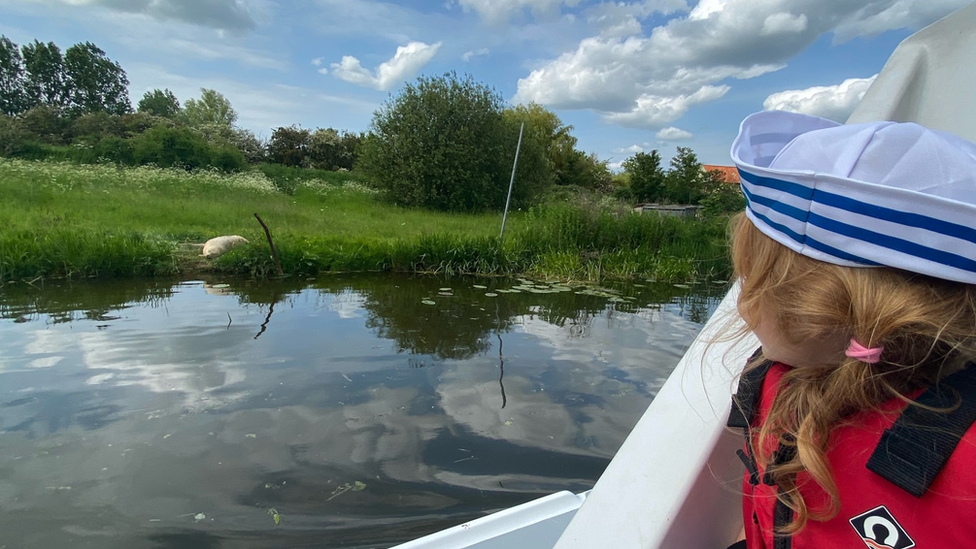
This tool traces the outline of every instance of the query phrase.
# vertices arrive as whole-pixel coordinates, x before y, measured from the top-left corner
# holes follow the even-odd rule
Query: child
[[[749,548],[794,549],[835,547],[906,548],[976,547],[976,370],[976,277],[976,146],[960,138],[907,123],[882,122],[845,126],[824,119],[783,112],[762,112],[746,118],[731,149],[748,203],[731,230],[734,271],[741,284],[738,311],[762,344],[741,377],[729,424],[746,430],[746,445],[739,453],[747,469],[744,489],[745,546]]]

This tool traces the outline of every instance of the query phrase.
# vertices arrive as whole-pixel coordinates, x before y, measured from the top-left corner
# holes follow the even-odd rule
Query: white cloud
[[[325,59],[322,57],[317,57],[312,60],[311,63],[313,66],[320,67]]]
[[[644,2],[634,3],[612,2],[605,2],[589,8],[586,12],[587,22],[597,27],[602,37],[624,37],[642,34],[642,26],[641,21],[656,12],[665,14],[688,9],[685,0],[649,0]]]
[[[491,51],[487,48],[481,48],[479,49],[465,52],[460,58],[465,62],[469,62],[473,57],[488,55]]]
[[[788,90],[772,94],[764,101],[763,106],[765,110],[783,110],[824,117],[844,123],[851,114],[877,75],[867,78],[853,78],[832,86],[817,86],[799,90]]]
[[[673,142],[680,141],[687,141],[693,139],[693,134],[685,130],[673,126],[669,126],[658,131],[655,138],[661,141]]]
[[[323,67],[317,69],[317,72],[321,74],[325,75],[329,74],[329,70],[327,68]]]
[[[245,0],[209,0],[205,1],[193,0],[37,0],[48,4],[78,6],[98,6],[111,10],[145,15],[160,20],[174,20],[201,26],[233,31],[245,31],[252,30],[257,26],[254,15],[254,2]]]
[[[915,30],[922,28],[954,11],[972,3],[972,0],[897,0],[886,2],[869,2],[853,17],[837,26],[834,32],[834,42],[842,42],[861,36],[875,36],[889,30],[904,28]]]
[[[332,74],[338,78],[362,86],[369,87],[382,91],[388,91],[398,84],[413,76],[434,57],[441,45],[441,41],[431,45],[420,42],[411,42],[405,46],[398,47],[394,57],[378,66],[374,74],[362,66],[358,58],[351,56],[344,56],[340,63],[331,64]]]
[[[800,33],[806,30],[808,22],[806,15],[796,15],[786,12],[780,12],[767,16],[760,31],[762,35],[766,36],[783,34]]]
[[[824,34],[834,34],[835,39],[874,34],[896,28],[920,26],[972,0],[937,0],[924,4],[919,0],[734,0],[702,0],[685,16],[676,17],[646,33],[638,30],[649,18],[649,10],[642,4],[600,5],[589,11],[589,21],[597,26],[601,34],[583,39],[575,49],[545,63],[520,80],[513,101],[520,103],[536,102],[557,109],[588,109],[599,112],[607,122],[635,127],[660,128],[680,118],[692,106],[716,99],[728,92],[727,79],[749,79],[779,69]],[[663,4],[669,9],[677,9],[674,4]]]
[[[558,14],[563,5],[573,7],[579,4],[581,0],[452,0],[466,11],[476,11],[482,19],[491,24],[505,23],[514,16],[521,14],[529,10],[538,18]]]
[[[618,154],[629,153],[634,154],[644,152],[644,148],[640,145],[634,144],[629,147],[623,148],[618,148],[613,150],[613,153]]]
[[[636,105],[631,111],[622,113],[605,113],[603,118],[609,122],[624,126],[642,128],[655,128],[674,121],[684,115],[691,106],[715,100],[725,95],[730,88],[726,86],[703,86],[693,94],[668,97],[644,95],[637,98]]]

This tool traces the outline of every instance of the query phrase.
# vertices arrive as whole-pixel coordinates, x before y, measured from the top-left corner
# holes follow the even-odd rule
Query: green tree
[[[75,115],[86,113],[103,111],[112,114],[121,115],[132,111],[128,95],[128,81],[126,73],[119,64],[109,59],[101,49],[89,42],[72,45],[65,53],[63,64],[70,111]]]
[[[715,170],[704,173],[703,196],[699,203],[703,208],[702,213],[707,217],[712,217],[744,210],[746,205],[745,198],[738,184],[725,182],[722,172]]]
[[[671,203],[682,204],[697,204],[704,195],[705,174],[701,163],[692,149],[685,147],[678,147],[676,155],[671,159],[670,168],[665,179],[665,189],[664,198]]]
[[[17,45],[4,36],[0,35],[0,114],[12,115],[21,113],[25,108],[24,79],[23,59]]]
[[[155,89],[150,92],[146,92],[138,104],[137,111],[141,113],[143,112],[157,116],[174,119],[181,115],[182,110],[178,99],[172,91],[167,88],[166,90]]]
[[[21,127],[28,132],[31,140],[53,145],[65,145],[65,131],[68,126],[68,120],[59,108],[46,105],[38,105],[20,115]]]
[[[27,44],[21,48],[25,74],[24,87],[25,110],[41,105],[62,109],[68,107],[69,99],[62,55],[60,50],[52,41],[46,44],[36,40],[31,44]]]
[[[661,201],[665,194],[665,174],[661,166],[661,157],[657,150],[652,150],[651,153],[640,152],[625,160],[622,164],[624,169],[628,176],[630,185],[630,194],[633,200],[639,203],[644,202],[654,202]]]
[[[526,122],[527,132],[543,143],[544,153],[548,164],[547,169],[548,177],[553,184],[560,185],[566,185],[579,184],[577,173],[573,166],[578,160],[579,152],[575,148],[578,140],[571,134],[574,126],[564,125],[555,113],[534,102],[527,105],[518,105],[505,110],[512,113]]]
[[[311,136],[310,131],[297,126],[293,125],[286,127],[280,127],[273,130],[272,135],[267,147],[268,155],[271,162],[288,166],[306,166]]]
[[[201,88],[201,96],[199,100],[187,99],[183,111],[183,119],[189,126],[194,127],[206,124],[216,124],[228,126],[233,126],[237,119],[238,115],[227,98],[218,92],[212,89]]]
[[[460,79],[454,72],[438,77],[421,77],[414,83],[406,85],[398,96],[390,98],[374,115],[371,126],[373,135],[364,142],[360,163],[363,170],[398,203],[444,210],[471,211],[504,207],[517,135],[503,117],[502,98],[494,89],[476,82],[470,76]],[[519,204],[530,200],[534,185],[516,185],[512,203]]]

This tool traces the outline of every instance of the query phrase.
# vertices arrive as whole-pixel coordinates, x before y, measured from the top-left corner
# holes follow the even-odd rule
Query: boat
[[[396,549],[579,549],[599,547],[618,549],[710,549],[726,547],[734,541],[742,525],[740,487],[743,470],[735,452],[742,444],[741,433],[734,433],[725,427],[737,375],[758,342],[751,335],[737,342],[713,340],[725,323],[737,321],[735,306],[737,291],[734,287],[725,297],[591,490],[581,494],[559,492],[396,546]],[[970,104],[976,81],[976,6],[975,2],[913,34],[897,47],[847,122],[856,123],[878,120],[912,121],[976,142],[976,111]]]

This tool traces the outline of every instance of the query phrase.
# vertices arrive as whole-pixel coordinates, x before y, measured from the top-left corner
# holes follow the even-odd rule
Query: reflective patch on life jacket
[[[907,549],[915,547],[915,543],[905,530],[897,521],[886,507],[882,505],[855,517],[850,519],[850,523],[867,547],[871,549]]]

